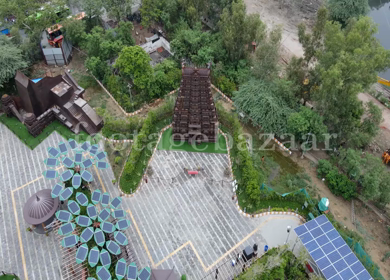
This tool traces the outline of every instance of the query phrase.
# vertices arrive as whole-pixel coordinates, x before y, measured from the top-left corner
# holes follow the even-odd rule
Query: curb
[[[271,215],[288,215],[298,217],[304,224],[306,221],[307,220],[300,215],[294,212],[288,211],[269,211],[258,214],[250,214],[246,213],[242,210],[238,204],[238,201],[235,202],[236,206],[236,207],[240,214],[241,214],[246,217],[251,218],[256,218]]]

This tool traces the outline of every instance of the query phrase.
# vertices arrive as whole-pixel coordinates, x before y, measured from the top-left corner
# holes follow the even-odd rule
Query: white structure
[[[154,35],[154,36],[147,38],[145,38],[147,42],[141,46],[146,52],[150,54],[156,51],[157,51],[158,48],[162,47],[167,51],[168,51],[170,55],[173,55],[170,49],[170,43],[164,38],[160,36],[160,38],[158,35]]]

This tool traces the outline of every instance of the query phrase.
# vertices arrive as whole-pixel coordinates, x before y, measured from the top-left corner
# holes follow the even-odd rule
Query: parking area
[[[157,150],[151,164],[153,170],[134,197],[123,199],[122,207],[127,213],[132,225],[126,231],[137,260],[138,268],[148,266],[162,268],[175,268],[181,274],[186,274],[188,279],[201,279],[213,271],[216,267],[225,262],[248,245],[258,244],[261,249],[266,244],[271,247],[283,244],[287,236],[285,230],[287,225],[294,227],[300,223],[298,219],[292,216],[269,216],[257,218],[248,218],[240,214],[232,200],[231,179],[224,176],[224,171],[228,164],[227,154],[217,154],[195,153]],[[52,187],[56,182],[42,178],[42,172],[47,169],[43,162],[47,155],[47,148],[55,145],[64,140],[58,133],[54,132],[31,152],[12,132],[0,123],[0,266],[3,271],[16,273],[22,279],[62,279],[61,265],[62,261],[60,246],[53,235],[43,236],[25,231],[29,225],[24,222],[22,210],[25,201],[33,194],[39,190]],[[118,186],[112,183],[114,176],[111,168],[104,170],[92,169],[94,178],[93,188],[108,192],[112,198],[119,195]],[[194,177],[185,172],[184,168],[191,170],[199,170],[199,174]],[[294,238],[292,234],[289,241],[293,242]]]

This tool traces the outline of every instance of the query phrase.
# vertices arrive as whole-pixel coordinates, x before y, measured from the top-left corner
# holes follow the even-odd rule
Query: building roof
[[[51,89],[52,92],[56,94],[56,95],[60,97],[62,96],[66,93],[67,93],[71,86],[68,84],[64,82],[61,82]]]
[[[151,274],[151,276],[150,280],[180,280],[180,275],[173,269],[152,269]]]
[[[196,68],[184,67],[182,70],[184,76],[185,74],[185,76],[197,74],[199,76],[204,76],[206,77],[210,75],[210,69],[206,68]]]
[[[38,225],[47,221],[54,215],[57,210],[59,203],[59,198],[51,198],[51,189],[45,189],[39,191],[29,198],[25,204],[23,210],[23,215],[26,222],[31,225]]]
[[[94,110],[89,104],[85,104],[82,108],[82,109],[91,121],[97,126],[102,122],[102,118],[98,115],[97,114]]]

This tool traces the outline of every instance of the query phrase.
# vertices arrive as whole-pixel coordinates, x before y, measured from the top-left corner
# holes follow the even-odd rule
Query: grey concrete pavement
[[[227,155],[179,152],[157,151],[151,165],[154,171],[147,183],[143,183],[139,192],[133,198],[123,198],[122,209],[130,210],[128,219],[134,222],[126,232],[134,252],[139,267],[156,265],[160,268],[175,268],[182,274],[186,273],[189,279],[200,279],[209,273],[215,267],[228,259],[246,246],[258,243],[261,249],[266,243],[271,247],[284,243],[286,236],[285,229],[287,225],[295,226],[299,224],[299,220],[291,216],[286,217],[278,216],[255,218],[244,217],[238,212],[231,198],[231,186],[223,176],[223,171],[227,165]],[[23,221],[22,210],[24,203],[31,195],[39,190],[52,187],[56,182],[42,178],[38,179],[46,168],[43,161],[47,156],[47,147],[54,146],[64,140],[56,131],[31,152],[12,132],[0,123],[0,269],[9,272],[14,272],[23,279],[63,279],[60,268],[62,261],[59,245],[52,234],[48,237],[34,234],[26,231],[28,225]],[[92,169],[95,180],[92,187],[108,191],[112,197],[119,195],[118,186],[112,184],[113,173],[110,168],[105,170],[99,170],[99,175]],[[183,172],[183,167],[194,168],[200,166],[205,169],[196,177],[191,177]],[[12,201],[12,192],[14,197],[15,207]],[[26,277],[23,263],[25,259]]]

